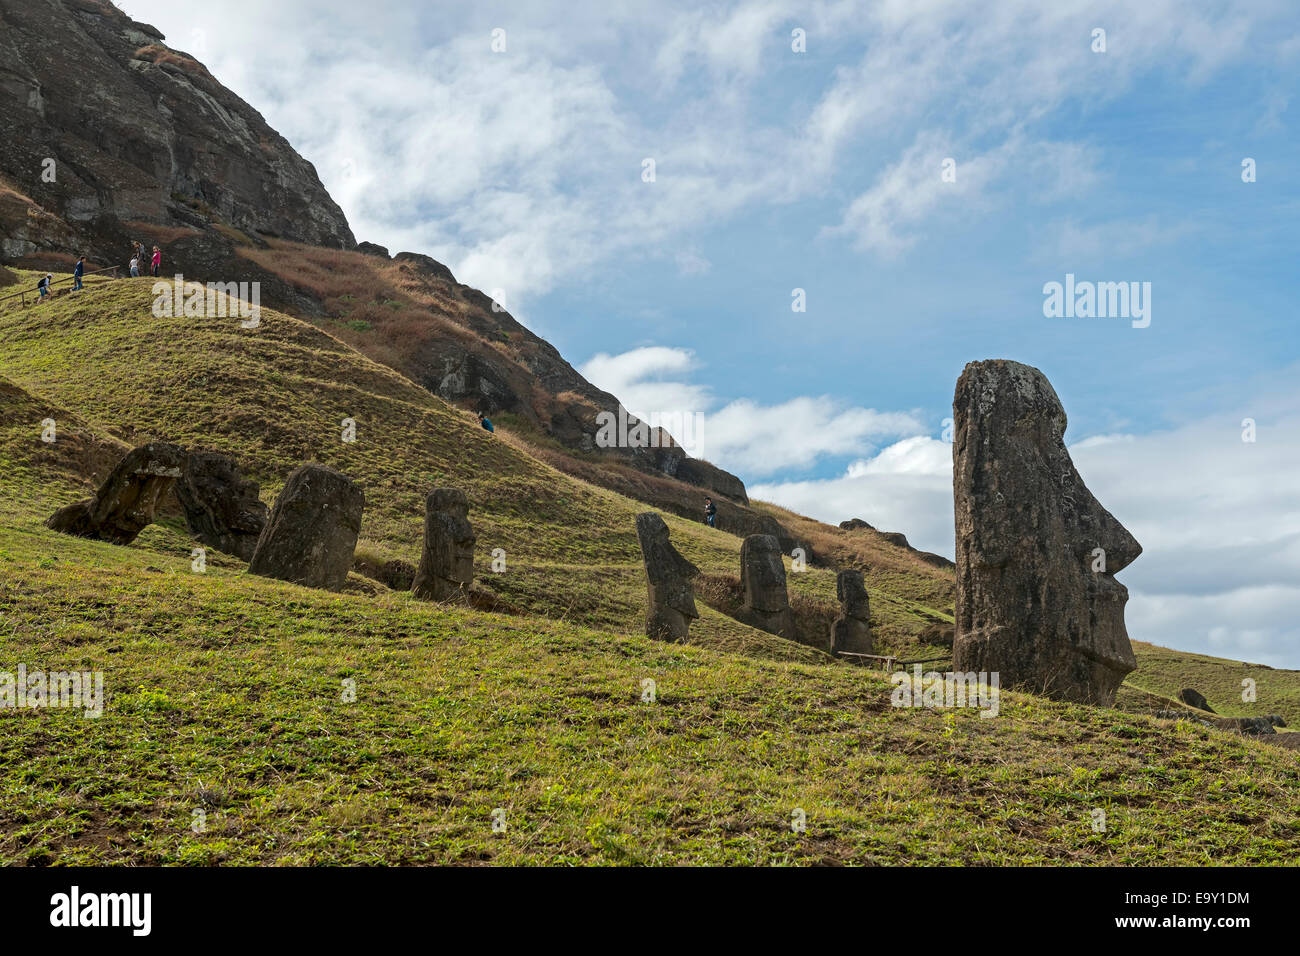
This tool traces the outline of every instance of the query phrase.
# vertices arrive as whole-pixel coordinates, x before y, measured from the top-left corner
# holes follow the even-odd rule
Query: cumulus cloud
[[[873,441],[919,429],[919,419],[911,412],[885,412],[854,406],[828,396],[800,396],[769,406],[744,397],[723,403],[707,387],[689,383],[682,378],[697,369],[699,363],[691,350],[661,346],[641,347],[619,355],[597,354],[579,368],[582,374],[599,387],[616,395],[632,415],[649,420],[676,413],[704,415],[695,444],[687,451],[744,475],[766,475],[781,471],[803,472],[825,459],[860,454],[872,447]]]

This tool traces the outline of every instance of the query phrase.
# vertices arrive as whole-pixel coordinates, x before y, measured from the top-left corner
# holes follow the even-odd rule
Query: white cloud
[[[689,452],[742,475],[765,475],[780,471],[805,471],[824,459],[864,453],[874,440],[916,430],[921,425],[914,414],[855,407],[827,396],[799,396],[771,406],[745,398],[722,404],[708,388],[680,380],[698,367],[693,351],[652,345],[617,355],[598,354],[578,369],[588,380],[619,398],[630,413],[644,419],[671,413],[705,413],[697,443]]]

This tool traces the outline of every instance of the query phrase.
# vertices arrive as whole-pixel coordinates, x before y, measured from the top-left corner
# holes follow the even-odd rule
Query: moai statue
[[[1004,359],[969,363],[957,383],[954,402],[955,441],[953,447],[957,582],[954,670],[999,673],[1002,684],[1071,701],[1110,705],[1124,676],[1137,666],[1123,620],[1128,590],[1113,577],[1141,553],[1141,545],[1086,489],[1064,445],[1067,416],[1050,383],[1038,369]]]
[[[790,639],[795,639],[794,619],[788,600],[786,575],[780,544],[776,536],[765,534],[752,534],[743,539],[741,553],[741,580],[743,591],[743,606],[739,619],[756,628]]]
[[[292,472],[276,500],[256,545],[249,567],[251,573],[307,586],[337,591],[343,588],[353,561],[355,547],[360,531],[365,503],[364,492],[354,481],[334,469],[318,464],[305,464]]]
[[[841,615],[833,621],[830,627],[830,651],[837,655],[842,652],[873,654],[873,643],[870,628],[869,597],[865,588],[862,571],[849,569],[838,572],[836,581],[838,598],[841,604]]]
[[[189,531],[199,541],[208,546],[250,562],[268,516],[268,507],[260,501],[260,489],[257,482],[244,478],[234,458],[214,452],[190,452],[182,476],[176,485],[176,495],[182,506]]]
[[[643,556],[647,578],[648,604],[646,619],[646,632],[649,637],[672,642],[683,642],[687,639],[690,621],[699,616],[693,599],[693,580],[700,571],[679,553],[670,542],[668,527],[660,515],[648,512],[639,514],[636,519],[637,534]]]
[[[99,488],[95,497],[66,506],[46,520],[47,527],[67,534],[125,545],[131,543],[143,529],[153,522],[158,503],[181,475],[185,465],[186,453],[181,447],[165,443],[152,443],[136,448],[123,457]]]
[[[421,560],[412,585],[414,598],[441,602],[465,598],[473,582],[475,533],[468,519],[468,499],[459,489],[439,488],[429,494],[426,503],[425,538]]]

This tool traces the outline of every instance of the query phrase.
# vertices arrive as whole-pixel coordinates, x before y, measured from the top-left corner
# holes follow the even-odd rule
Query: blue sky
[[[1073,457],[1094,492],[1147,549],[1121,577],[1133,592],[1128,615],[1132,637],[1265,663],[1300,666],[1300,539],[1300,408],[1296,213],[1300,211],[1294,96],[1300,65],[1300,16],[1286,2],[1000,3],[989,6],[917,0],[878,3],[476,4],[470,10],[406,3],[253,2],[124,4],[123,9],[167,32],[169,44],[198,56],[312,161],[362,239],[437,256],[469,284],[502,292],[511,311],[636,412],[703,411],[702,455],[742,475],[754,493],[832,522],[859,516],[924,548],[952,555],[950,451],[941,434],[957,377],[966,361],[1003,356],[1041,367],[1065,402]],[[1069,273],[1081,280],[1151,282],[1151,326],[1135,330],[1125,318],[1044,318],[1042,286]],[[792,289],[805,289],[807,312],[791,312]],[[1245,417],[1257,420],[1257,442],[1241,441]],[[792,51],[792,30],[806,31],[806,53]],[[1244,158],[1256,161],[1256,182],[1241,181]],[[655,182],[641,180],[645,157],[655,159]],[[1106,51],[1094,51],[1094,28],[1106,30]],[[955,182],[940,178],[947,157],[955,160]],[[505,50],[491,49],[496,28],[505,30]]]

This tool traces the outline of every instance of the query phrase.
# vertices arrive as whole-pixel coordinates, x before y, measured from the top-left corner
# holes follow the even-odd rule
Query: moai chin
[[[652,512],[638,514],[636,521],[637,536],[642,551],[647,578],[648,600],[646,631],[648,636],[665,641],[682,642],[687,639],[690,621],[699,616],[693,598],[693,580],[699,573],[698,569],[678,552],[669,540],[669,531],[661,516]]]
[[[954,401],[955,438],[953,447],[957,582],[954,670],[999,673],[1003,685],[1070,701],[1110,705],[1123,678],[1137,666],[1123,619],[1128,590],[1113,577],[1141,553],[1141,545],[1086,489],[1064,445],[1067,416],[1052,386],[1039,370],[1008,360],[968,363],[957,384]]]
[[[420,564],[412,585],[413,597],[424,600],[445,601],[465,597],[473,582],[475,534],[468,517],[468,499],[459,489],[439,488],[430,493],[426,501],[425,540]]]

